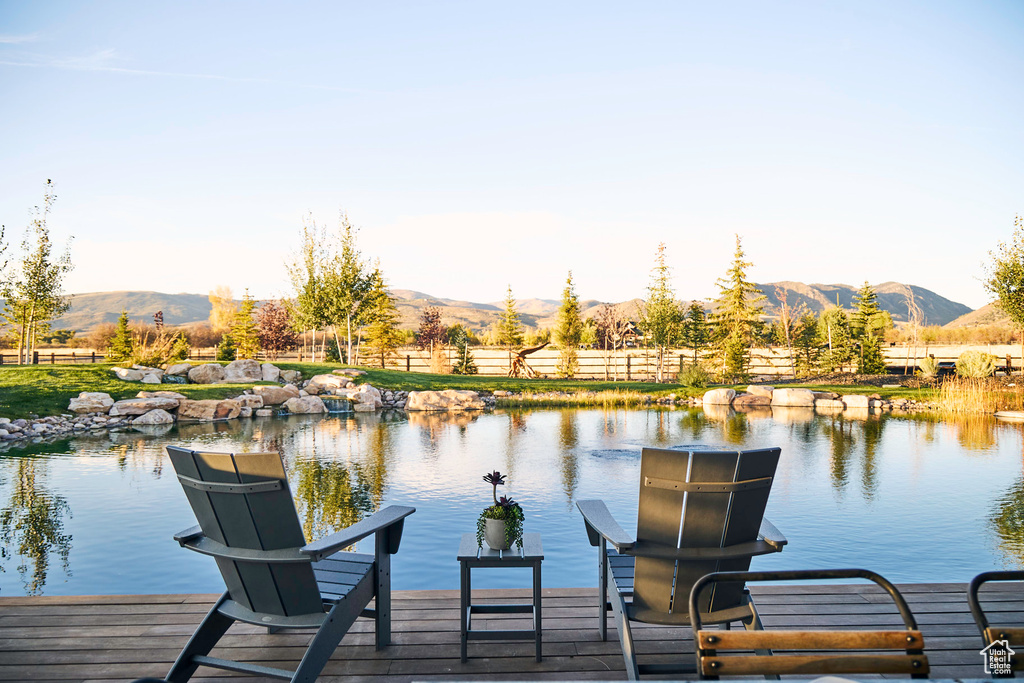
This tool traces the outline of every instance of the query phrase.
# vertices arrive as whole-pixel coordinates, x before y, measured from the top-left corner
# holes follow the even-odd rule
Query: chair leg
[[[618,632],[628,680],[639,680],[639,670],[624,599],[621,594],[616,591],[616,595],[611,599],[611,603],[616,628]]]
[[[165,678],[168,683],[183,683],[189,680],[198,667],[193,661],[194,656],[204,656],[208,654],[232,624],[234,620],[220,613],[219,608],[228,597],[226,591],[207,614],[174,663]]]
[[[598,614],[599,618],[599,634],[602,641],[607,641],[607,615],[609,598],[608,597],[608,587],[609,559],[607,553],[607,541],[602,537],[600,541],[599,550]]]
[[[374,588],[375,600],[375,646],[378,651],[391,644],[391,557],[385,544],[387,540],[387,534],[377,533],[376,540]]]
[[[359,610],[354,609],[343,601],[332,608],[323,624],[313,637],[291,680],[294,683],[314,683],[342,639],[351,627],[359,615]]]

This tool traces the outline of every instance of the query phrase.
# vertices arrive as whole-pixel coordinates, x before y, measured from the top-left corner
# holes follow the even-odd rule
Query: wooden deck
[[[395,592],[393,646],[379,653],[372,646],[372,622],[360,620],[342,643],[320,680],[326,681],[501,680],[550,680],[623,679],[624,671],[618,642],[613,627],[606,643],[597,638],[594,589],[546,589],[543,594],[544,661],[534,662],[532,642],[471,642],[469,663],[459,663],[458,590]],[[0,597],[0,681],[129,681],[146,676],[161,677],[212,602],[213,595],[132,595],[128,596]],[[767,628],[813,626],[834,628],[900,624],[894,608],[876,587],[860,586],[763,586],[751,588]],[[916,584],[901,586],[923,630],[933,678],[983,678],[979,636],[968,611],[963,584]],[[225,656],[293,668],[310,635],[300,632],[270,635],[255,627],[235,625],[223,641]],[[640,652],[664,661],[681,656],[692,657],[692,641],[686,629],[640,626],[634,630]],[[986,604],[1000,623],[1024,623],[1024,596],[1005,585],[992,585]],[[474,592],[498,603],[529,595],[527,590]],[[233,674],[201,668],[195,681],[223,680]],[[530,627],[519,617],[509,615],[523,627]]]

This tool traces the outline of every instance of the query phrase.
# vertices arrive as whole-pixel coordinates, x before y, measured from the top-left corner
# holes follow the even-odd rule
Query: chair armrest
[[[204,535],[201,526],[196,525],[175,534],[173,538],[181,545],[184,546],[189,541]]]
[[[630,549],[635,545],[635,540],[626,532],[620,526],[613,517],[602,500],[583,500],[577,502],[577,506],[584,518],[589,539],[592,546],[598,546],[601,536],[612,544],[619,552]]]
[[[400,542],[404,518],[415,512],[415,508],[404,506],[392,505],[381,510],[353,525],[324,538],[313,541],[300,549],[301,553],[311,555],[313,561],[317,561],[353,544],[370,535],[395,526],[388,550],[390,554],[396,553]]]
[[[773,546],[781,550],[784,545],[788,544],[786,537],[766,518],[762,518],[761,525],[759,531],[759,539],[763,540]]]

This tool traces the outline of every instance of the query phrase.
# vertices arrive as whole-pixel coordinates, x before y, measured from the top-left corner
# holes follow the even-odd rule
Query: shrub
[[[684,387],[691,388],[705,388],[710,381],[711,377],[705,368],[698,364],[691,364],[683,367],[677,374],[677,383]]]
[[[919,371],[922,377],[929,379],[933,379],[937,377],[939,368],[938,361],[932,356],[927,356],[918,363]]]
[[[988,377],[994,374],[996,366],[995,361],[996,357],[990,354],[973,350],[969,350],[962,353],[958,358],[956,362],[956,370],[958,375],[962,377],[975,378],[981,378]]]

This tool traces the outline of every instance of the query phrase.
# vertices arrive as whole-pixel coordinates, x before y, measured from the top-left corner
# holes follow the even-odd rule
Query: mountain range
[[[70,328],[84,334],[101,323],[115,323],[124,307],[133,321],[152,323],[154,313],[162,311],[165,324],[172,326],[205,322],[209,317],[211,305],[207,295],[184,293],[173,294],[147,291],[118,291],[76,294],[72,298],[71,309],[54,323],[54,328]],[[392,289],[401,318],[402,328],[417,328],[424,307],[435,306],[441,309],[443,322],[448,325],[460,323],[477,332],[488,328],[504,311],[504,302],[481,303],[438,297],[416,290]],[[852,310],[858,287],[841,284],[809,284],[786,281],[756,285],[765,295],[765,315],[777,317],[782,294],[791,309],[801,305],[817,313],[836,304]],[[924,288],[910,285],[915,300],[922,310],[927,325],[960,324],[971,325],[998,320],[998,315],[983,308],[976,311]],[[524,299],[516,303],[523,324],[533,328],[553,327],[557,321],[560,300]],[[895,282],[886,282],[875,286],[880,308],[889,311],[895,321],[907,321],[906,286]],[[642,299],[611,303],[623,317],[636,320]],[[584,317],[593,317],[604,302],[587,299],[579,303]]]

